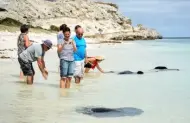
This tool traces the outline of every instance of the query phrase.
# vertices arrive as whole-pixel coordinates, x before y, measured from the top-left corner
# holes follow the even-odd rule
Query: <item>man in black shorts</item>
[[[24,76],[27,76],[27,84],[33,84],[33,80],[35,72],[33,68],[32,63],[33,62],[37,61],[40,71],[41,71],[44,78],[47,79],[48,73],[45,66],[44,58],[45,52],[49,50],[52,46],[52,42],[50,40],[46,40],[41,44],[33,44],[30,46],[20,54],[19,53],[18,59],[20,66],[23,72]]]

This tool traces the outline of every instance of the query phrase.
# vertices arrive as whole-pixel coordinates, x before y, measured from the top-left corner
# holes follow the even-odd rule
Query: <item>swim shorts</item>
[[[25,77],[26,76],[33,76],[35,73],[32,63],[29,63],[25,62],[20,58],[18,58],[18,61],[20,65],[20,67]]]
[[[84,60],[80,60],[82,61],[75,61],[74,75],[76,77],[81,77],[81,79],[84,75]]]
[[[84,67],[87,68],[92,68],[92,65],[89,63],[87,63],[87,65],[86,63]]]
[[[62,78],[67,77],[72,77],[74,72],[74,61],[67,61],[63,59],[61,59],[60,62],[60,75]]]

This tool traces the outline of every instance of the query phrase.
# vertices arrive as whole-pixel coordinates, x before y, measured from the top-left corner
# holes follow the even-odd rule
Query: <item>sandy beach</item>
[[[12,32],[4,31],[0,31],[0,57],[4,57],[2,56],[9,58],[9,57],[13,59],[16,58],[17,58],[17,42],[18,34],[19,36],[20,32]],[[33,42],[36,43],[41,43],[43,39],[44,40],[48,39],[52,41],[54,46],[53,49],[54,50],[56,50],[57,40],[57,34],[55,33],[39,33],[29,32],[28,37],[29,35],[29,40],[35,41]],[[86,42],[88,43],[88,48],[91,48],[92,46],[91,44],[97,43],[100,41],[97,39],[86,38]],[[74,36],[75,34],[73,31],[71,36]]]

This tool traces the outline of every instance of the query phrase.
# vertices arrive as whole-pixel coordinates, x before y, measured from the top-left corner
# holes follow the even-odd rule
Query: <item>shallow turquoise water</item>
[[[101,74],[96,70],[86,75],[84,81],[78,86],[73,83],[70,90],[59,89],[59,74],[57,73],[58,65],[58,60],[55,51],[50,51],[45,58],[50,74],[47,81],[44,81],[35,63],[36,74],[34,84],[33,86],[29,86],[22,82],[20,82],[18,78],[19,68],[17,61],[12,61],[6,60],[0,61],[0,123],[60,123],[64,122],[71,123],[82,123],[86,122],[91,123],[103,123],[107,122],[130,123],[190,123],[190,50],[190,40],[158,40],[156,41],[145,41],[127,42],[122,44],[110,45],[106,44],[98,45],[89,45],[88,55],[105,55],[106,60],[101,63],[101,66],[106,70],[113,70],[118,71],[127,70],[136,71],[141,70],[145,72],[159,65],[166,66],[169,68],[177,68],[181,71],[173,71],[153,73],[146,73],[143,75],[131,75]],[[131,107],[143,110],[144,111],[141,115],[110,118],[99,118],[77,113],[74,109],[85,106],[101,106],[111,108]]]

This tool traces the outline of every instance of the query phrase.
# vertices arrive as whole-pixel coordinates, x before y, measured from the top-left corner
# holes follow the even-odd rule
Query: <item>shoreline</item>
[[[20,33],[19,27],[11,26],[0,25],[0,59],[10,59],[16,57],[17,47],[17,38]],[[135,39],[131,37],[131,33],[132,32],[114,32],[116,33],[98,34],[90,35],[86,34],[86,36],[84,33],[84,36],[88,45],[99,44],[120,44],[124,42],[130,41],[147,40],[155,40],[153,39],[143,39],[140,37],[136,36],[137,38]],[[30,40],[34,41],[34,43],[41,43],[43,39],[44,40],[47,39],[52,40],[53,46],[55,48],[56,48],[57,42],[57,36],[56,38],[57,32],[53,31],[47,31],[49,30],[31,28],[28,35]],[[71,37],[75,35],[75,33],[73,32],[71,32]],[[135,36],[134,33],[132,36]],[[130,35],[125,35],[128,34]],[[14,57],[13,55],[14,53]]]
[[[5,6],[1,12],[0,21],[0,32],[12,33],[13,35],[17,34],[18,36],[19,29],[22,24],[26,24],[30,26],[30,31],[29,35],[33,35],[35,39],[39,38],[41,40],[44,36],[53,40],[56,40],[55,36],[59,30],[59,26],[64,23],[71,29],[71,37],[74,32],[74,27],[77,25],[81,25],[84,30],[84,37],[89,40],[86,42],[92,44],[103,43],[120,43],[123,41],[148,40],[153,40],[162,38],[161,34],[155,29],[146,27],[142,24],[138,24],[135,26],[132,25],[132,21],[130,18],[123,15],[119,11],[118,4],[103,2],[98,2],[90,0],[86,1],[78,0],[80,1],[69,1],[65,2],[53,1],[37,1],[35,2],[31,0],[20,1],[16,1],[12,2],[9,0],[9,4],[5,5]],[[82,4],[80,8],[78,8],[78,2]],[[24,11],[30,11],[30,14]],[[57,9],[52,9],[52,7],[55,8]],[[34,40],[32,39],[29,37],[30,40]],[[67,7],[64,5],[68,5]]]

